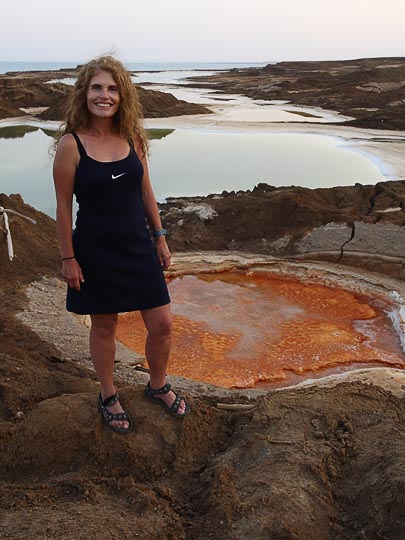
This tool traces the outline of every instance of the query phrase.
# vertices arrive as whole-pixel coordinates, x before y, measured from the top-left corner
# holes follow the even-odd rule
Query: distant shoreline
[[[257,67],[275,63],[274,61],[262,62],[129,62],[123,61],[124,65],[131,71],[135,71],[140,72],[145,71],[152,72],[186,70],[217,70],[219,71],[232,69],[239,66],[240,68]],[[81,61],[51,62],[43,61],[0,61],[0,74],[13,73],[40,71],[50,71],[71,70],[76,68],[86,62],[86,60]]]

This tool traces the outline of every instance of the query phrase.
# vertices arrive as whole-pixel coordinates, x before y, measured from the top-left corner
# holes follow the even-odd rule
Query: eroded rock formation
[[[405,130],[405,57],[394,58],[371,58],[341,61],[332,61],[282,62],[261,68],[234,69],[207,77],[191,79],[198,81],[194,86],[200,86],[203,80],[204,85],[228,93],[243,94],[254,99],[275,100],[285,100],[293,104],[334,110],[355,119],[339,125],[348,125],[369,128]]]
[[[65,112],[67,99],[72,86],[58,82],[47,82],[53,79],[71,78],[75,76],[75,70],[71,71],[28,72],[0,75],[0,118],[6,118],[22,116],[27,114],[23,109],[41,108],[34,114],[39,118],[45,120],[63,120]],[[156,118],[182,115],[187,114],[200,114],[211,113],[205,107],[179,100],[172,95],[167,93],[145,89],[137,86],[145,117]]]
[[[313,189],[298,187],[275,187],[261,183],[251,191],[227,192],[206,197],[170,198],[161,207],[163,219],[172,248],[176,251],[201,250],[240,250],[255,253],[266,253],[278,256],[295,256],[320,259],[366,267],[373,261],[374,270],[401,278],[405,278],[405,181],[391,181],[368,185]]]

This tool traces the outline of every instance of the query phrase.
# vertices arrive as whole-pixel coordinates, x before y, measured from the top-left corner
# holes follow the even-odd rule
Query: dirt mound
[[[67,394],[40,402],[28,413],[19,425],[15,435],[2,459],[3,478],[10,480],[39,480],[73,471],[85,476],[100,475],[118,477],[130,474],[137,482],[152,482],[161,476],[177,469],[181,477],[181,469],[203,464],[214,449],[222,424],[219,411],[201,404],[186,423],[168,419],[163,409],[147,402],[142,396],[141,390],[132,388],[120,391],[123,402],[130,415],[135,427],[127,437],[116,437],[103,425],[97,404],[97,394]],[[49,426],[59,426],[51,431]]]
[[[405,403],[388,392],[359,383],[344,383],[329,389],[310,388],[277,392],[258,400],[256,411],[246,414],[220,411],[202,399],[193,399],[193,414],[181,422],[171,418],[161,409],[143,399],[139,390],[128,388],[122,391],[123,401],[134,422],[134,430],[127,436],[115,435],[104,427],[96,408],[97,393],[64,395],[38,403],[15,428],[15,434],[2,444],[0,463],[2,474],[0,505],[0,536],[6,538],[40,538],[83,539],[98,535],[111,539],[150,538],[185,540],[295,539],[299,540],[352,539],[364,534],[371,540],[383,537],[400,540],[403,536],[402,512],[405,502],[405,448],[403,444]]]
[[[9,291],[15,291],[20,287],[28,284],[32,281],[46,275],[60,275],[60,258],[56,233],[56,225],[53,219],[24,202],[20,194],[15,194],[8,196],[0,192],[0,206],[20,213],[36,221],[35,225],[21,217],[12,213],[8,215],[15,255],[13,261],[9,261],[7,251],[7,245],[4,231],[0,230],[0,292]]]
[[[42,107],[50,107],[57,103],[61,103],[66,104],[66,100],[70,90],[67,85],[59,83],[53,83],[45,84],[44,81],[34,79],[34,74],[17,76],[0,75],[0,86],[1,90],[0,105],[0,118],[4,118],[18,116],[22,116],[26,114],[21,108]]]
[[[229,448],[215,459],[202,476],[200,496],[201,507],[207,518],[203,525],[208,535],[213,529],[217,531],[211,538],[224,540],[250,538],[257,540],[288,539],[323,540],[327,538],[352,539],[362,534],[368,538],[402,538],[404,532],[401,511],[405,503],[405,478],[399,464],[405,461],[405,449],[403,442],[405,404],[383,391],[360,384],[343,384],[325,391],[315,388],[269,395],[262,400],[252,419],[241,427]]]
[[[72,78],[76,77],[76,70],[66,71],[59,71],[31,72],[0,75],[0,118],[18,117],[26,114],[22,109],[37,107],[47,109],[36,114],[41,120],[63,120],[66,112],[66,104],[72,87],[66,84],[56,82],[50,83],[46,81],[53,79]],[[172,95],[164,92],[148,90],[139,86],[137,87],[145,118],[157,118],[191,114],[207,114],[212,111],[201,105],[194,104],[179,100]]]
[[[14,214],[8,214],[15,254],[13,261],[8,258],[6,241],[4,233],[0,233],[0,401],[0,432],[3,425],[13,419],[17,412],[29,410],[35,403],[64,392],[86,391],[95,388],[89,372],[65,360],[51,343],[46,342],[15,318],[14,314],[24,309],[27,304],[25,289],[31,282],[44,276],[60,275],[60,257],[57,243],[55,221],[43,213],[24,203],[20,195],[7,196],[0,193],[0,205],[7,209],[12,209],[35,220],[35,225]]]

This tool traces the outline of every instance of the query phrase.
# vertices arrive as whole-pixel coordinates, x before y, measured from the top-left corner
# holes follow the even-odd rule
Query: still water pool
[[[183,196],[204,195],[226,191],[251,189],[261,181],[276,186],[297,185],[311,188],[350,185],[355,183],[372,184],[385,179],[376,165],[369,159],[348,149],[338,138],[317,135],[288,133],[276,134],[199,132],[194,130],[179,129],[160,132],[157,139],[151,140],[150,172],[157,199],[161,201],[170,196]],[[0,128],[0,193],[21,193],[26,202],[54,217],[55,205],[52,178],[52,159],[48,152],[52,142],[52,136],[41,129],[32,127],[26,133],[20,125],[19,137],[14,133],[11,139],[9,128]]]
[[[271,276],[258,272],[242,273],[230,272],[218,274],[187,275],[173,279],[169,284],[174,320],[170,373],[226,387],[252,387],[263,382],[272,383],[288,380],[298,382],[297,376],[302,376],[302,380],[314,374],[322,375],[327,370],[347,369],[354,365],[387,365],[393,367],[405,368],[405,359],[399,340],[382,306],[366,298],[361,298],[350,292],[321,285],[305,283],[297,280]],[[117,336],[120,341],[142,355],[145,341],[145,329],[138,312],[120,315]]]

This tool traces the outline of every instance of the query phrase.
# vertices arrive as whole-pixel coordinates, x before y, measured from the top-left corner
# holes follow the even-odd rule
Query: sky
[[[343,59],[380,56],[405,56],[405,0],[168,0],[66,0],[62,2],[53,0],[6,0],[2,5],[2,28],[0,34],[0,61],[86,61],[100,54],[112,52],[123,61],[142,62],[186,61],[197,62],[260,62],[290,60]]]

